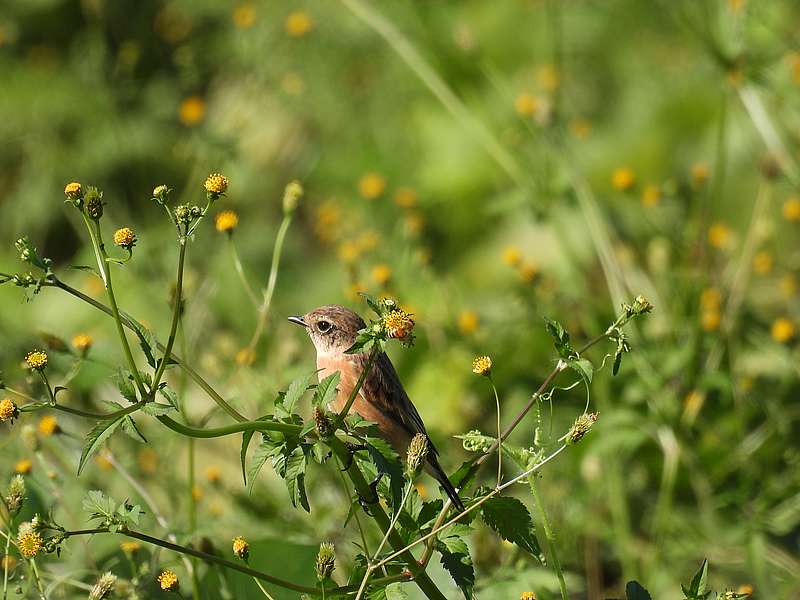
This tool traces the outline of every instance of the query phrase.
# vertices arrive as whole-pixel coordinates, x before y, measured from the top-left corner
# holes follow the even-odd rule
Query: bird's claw
[[[345,446],[347,447],[348,451],[348,457],[344,466],[341,471],[345,472],[351,467],[355,453],[359,451],[367,449],[366,445],[362,444],[356,444],[349,442],[345,442]]]
[[[371,494],[371,498],[368,499],[359,494],[358,499],[361,506],[367,514],[370,514],[369,506],[377,504],[379,501],[379,496],[377,492],[377,487],[384,474],[379,472],[376,477],[369,483],[369,487]]]

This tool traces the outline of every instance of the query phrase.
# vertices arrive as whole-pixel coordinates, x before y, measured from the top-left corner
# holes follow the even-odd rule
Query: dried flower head
[[[44,415],[39,421],[38,426],[38,430],[41,435],[45,437],[48,437],[61,431],[56,417],[49,415]]]
[[[170,570],[163,570],[156,579],[163,591],[175,591],[178,589],[179,583],[178,577],[176,573]]]
[[[325,438],[330,437],[335,432],[332,424],[322,408],[318,406],[315,406],[313,415],[316,431],[320,438]]]
[[[99,220],[103,216],[104,210],[103,192],[94,187],[89,186],[84,197],[86,214],[91,218],[95,220]]]
[[[330,577],[335,568],[335,549],[333,544],[329,542],[322,542],[320,546],[315,565],[316,573],[320,582]]]
[[[232,546],[233,553],[239,558],[247,562],[249,555],[249,545],[247,541],[242,536],[238,536],[233,539]]]
[[[598,413],[584,413],[577,418],[567,435],[566,440],[566,444],[574,444],[581,440],[589,431],[598,418]]]
[[[17,540],[19,550],[24,558],[31,559],[36,557],[43,545],[43,538],[35,531],[31,529],[20,533]]]
[[[412,315],[403,310],[398,308],[387,313],[383,318],[383,325],[388,337],[393,339],[406,340],[411,336],[415,325]]]
[[[407,468],[409,473],[412,477],[419,473],[420,470],[425,463],[429,450],[429,443],[428,438],[425,434],[419,433],[414,436],[409,444],[407,451]]]
[[[89,600],[102,600],[108,597],[111,592],[112,592],[117,581],[117,576],[109,571],[103,574],[98,580],[92,589],[89,595]]]
[[[284,191],[283,200],[283,207],[284,213],[289,214],[294,212],[303,196],[304,192],[302,184],[298,180],[294,180],[288,183]]]
[[[204,183],[204,187],[208,193],[214,196],[218,196],[223,194],[227,191],[229,183],[228,178],[221,174],[217,173],[211,173],[206,179]]]
[[[18,474],[12,478],[6,491],[5,500],[7,506],[11,514],[14,515],[18,513],[24,502],[26,495],[26,488],[24,478]]]
[[[473,373],[483,376],[488,376],[491,374],[492,362],[491,358],[486,355],[484,356],[476,357],[473,361],[472,365],[472,369]]]
[[[19,413],[18,406],[10,398],[6,397],[0,400],[0,422],[4,422],[10,420],[12,423],[18,417]]]
[[[25,357],[25,362],[29,368],[39,371],[44,370],[48,363],[48,356],[46,352],[37,349],[28,353]]]
[[[83,190],[81,184],[77,182],[71,182],[65,186],[64,192],[68,199],[75,201],[83,200]]]
[[[115,231],[113,238],[114,243],[118,246],[129,250],[134,247],[137,241],[137,237],[133,230],[127,227],[123,227]]]
[[[89,350],[93,344],[93,339],[90,335],[83,333],[74,336],[72,340],[72,344],[75,349],[80,353],[84,354],[89,351]]]
[[[167,186],[162,184],[154,188],[152,192],[152,199],[163,205],[167,202],[171,189]]]
[[[215,227],[217,231],[231,234],[236,228],[238,226],[239,220],[237,213],[232,210],[223,210],[215,216]]]

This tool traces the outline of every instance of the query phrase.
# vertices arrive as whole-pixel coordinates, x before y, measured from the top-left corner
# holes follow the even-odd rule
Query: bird
[[[464,504],[440,464],[438,458],[438,452],[428,436],[423,420],[407,394],[391,361],[385,352],[379,352],[349,411],[377,424],[380,435],[402,456],[406,453],[410,441],[417,434],[423,434],[427,438],[428,446],[425,469],[443,488],[454,506],[460,511],[464,511]],[[370,352],[347,354],[347,350],[355,343],[359,330],[366,328],[364,320],[354,311],[339,305],[324,305],[301,316],[291,316],[288,320],[305,328],[316,349],[316,364],[320,381],[338,371],[340,375],[337,394],[328,409],[338,412],[342,410],[369,360]]]

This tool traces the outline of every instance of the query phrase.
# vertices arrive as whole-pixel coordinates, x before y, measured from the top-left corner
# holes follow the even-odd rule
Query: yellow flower
[[[715,309],[711,310],[704,310],[701,314],[701,325],[704,331],[711,332],[718,329],[721,321],[721,316],[719,311]]]
[[[728,6],[731,12],[735,13],[739,12],[742,8],[744,4],[744,0],[728,0]]]
[[[526,591],[521,594],[520,599],[521,600],[537,600],[536,594],[534,592],[530,591]]]
[[[215,229],[220,232],[231,233],[235,230],[239,222],[239,218],[236,212],[232,210],[224,210],[215,215]]]
[[[67,197],[73,200],[81,199],[83,196],[83,192],[81,184],[77,182],[71,182],[65,186],[64,192]]]
[[[412,315],[401,309],[397,309],[390,312],[383,317],[383,324],[387,332],[388,338],[403,340],[408,338],[411,334],[415,324]]]
[[[8,420],[12,420],[16,419],[19,413],[17,405],[9,398],[7,397],[0,400],[0,421],[4,422]]]
[[[245,347],[239,350],[236,354],[234,359],[237,364],[241,366],[248,366],[252,365],[255,361],[256,357],[255,351]]]
[[[540,66],[537,70],[536,76],[539,83],[544,89],[551,92],[557,89],[560,84],[560,74],[553,64],[545,64]]]
[[[798,288],[798,283],[796,277],[792,274],[787,274],[782,277],[779,283],[780,290],[782,295],[787,298],[794,296],[797,292]]]
[[[704,393],[696,389],[690,391],[685,398],[683,404],[683,412],[682,419],[684,422],[693,423],[703,406],[706,398]]]
[[[619,167],[613,171],[611,181],[613,188],[618,191],[626,191],[631,189],[635,185],[636,179],[635,174],[631,168],[627,167]]]
[[[198,96],[190,96],[182,101],[179,108],[179,118],[182,123],[187,126],[192,126],[197,124],[203,120],[206,112],[206,104],[204,100]]]
[[[302,37],[312,30],[314,24],[309,14],[301,9],[290,13],[286,18],[284,25],[286,33],[292,37]]]
[[[20,474],[27,474],[31,472],[32,468],[32,461],[29,459],[20,459],[15,465],[14,469],[15,473]]]
[[[25,356],[25,361],[28,367],[32,369],[41,371],[48,365],[48,356],[46,352],[37,349],[30,352]]]
[[[360,195],[366,199],[373,200],[382,196],[386,188],[386,181],[384,177],[378,173],[374,172],[368,172],[361,177],[358,182],[358,190]]]
[[[756,254],[753,260],[753,268],[757,274],[764,275],[772,271],[774,261],[772,255],[767,251],[761,251]]]
[[[43,541],[40,535],[34,531],[27,531],[18,535],[18,548],[23,557],[30,559],[35,558],[38,554],[43,544]]]
[[[479,328],[479,318],[476,312],[471,310],[462,310],[458,316],[458,327],[462,334],[467,335],[474,333]]]
[[[247,541],[242,536],[238,536],[233,539],[232,546],[233,553],[238,557],[243,560],[247,560],[249,553],[249,545]]]
[[[141,549],[141,544],[137,541],[127,541],[120,544],[120,549],[127,554],[133,554]]]
[[[538,266],[534,263],[529,261],[519,267],[519,274],[523,281],[527,283],[531,283],[534,282],[539,274],[539,270]]]
[[[256,11],[253,3],[248,2],[248,3],[241,4],[236,7],[233,12],[232,17],[235,26],[239,29],[249,29],[254,25],[256,18]]]
[[[90,349],[93,344],[93,339],[89,334],[81,333],[83,334],[78,334],[73,337],[72,342],[73,347],[80,353],[86,353]]]
[[[581,118],[576,118],[570,121],[569,127],[572,135],[579,139],[584,139],[588,137],[592,129],[592,125],[589,120]]]
[[[45,437],[48,437],[60,431],[60,428],[56,418],[51,415],[44,415],[39,421],[38,426],[38,430],[41,435]]]
[[[177,575],[173,571],[169,570],[163,570],[157,578],[157,581],[163,591],[176,591],[179,585],[179,581]]]
[[[504,263],[510,266],[515,267],[521,263],[522,257],[521,251],[517,247],[513,246],[507,246],[503,251],[502,255],[502,259]]]
[[[789,318],[781,317],[774,321],[771,327],[771,335],[774,340],[780,343],[785,343],[791,341],[796,335],[796,326]]]
[[[531,94],[524,92],[516,97],[514,104],[516,112],[521,116],[526,117],[531,117],[535,115],[540,105],[539,100]]]
[[[113,238],[114,243],[118,246],[128,249],[134,247],[137,241],[136,234],[129,228],[125,227],[115,231]]]
[[[339,246],[337,250],[337,254],[342,261],[346,263],[353,263],[360,257],[360,248],[358,243],[353,240],[344,240]]]
[[[645,207],[653,207],[659,203],[661,196],[660,188],[656,185],[652,184],[647,184],[642,191],[641,200],[641,204]]]
[[[484,376],[488,376],[491,374],[492,362],[491,358],[488,356],[482,356],[474,358],[472,365],[472,369],[473,373]]]
[[[697,163],[691,166],[691,176],[693,187],[700,187],[706,183],[709,177],[710,173],[708,165],[704,163]]]
[[[418,200],[418,194],[413,188],[407,187],[399,187],[396,191],[393,197],[394,202],[399,206],[403,208],[413,208],[417,206]]]
[[[753,594],[754,589],[751,584],[742,584],[737,588],[737,593],[741,595],[750,596]]]
[[[722,299],[720,291],[714,287],[710,287],[702,290],[700,297],[700,306],[707,310],[716,310],[720,307]]]
[[[782,209],[783,216],[787,221],[794,222],[800,221],[800,198],[796,197],[789,197],[784,203]]]
[[[373,280],[381,286],[385,286],[391,280],[392,274],[392,268],[385,264],[378,264],[373,268],[371,273]]]
[[[204,183],[204,187],[209,193],[219,195],[224,194],[228,188],[229,182],[228,178],[221,174],[217,173],[211,173],[206,179]]]
[[[206,468],[205,473],[206,478],[208,482],[212,484],[216,484],[220,482],[221,478],[222,471],[219,467],[215,465],[211,465]]]
[[[728,246],[732,239],[732,233],[729,227],[723,223],[715,223],[709,228],[708,235],[709,242],[714,248],[722,249]]]
[[[342,214],[341,208],[335,200],[331,199],[324,202],[316,211],[316,218],[314,226],[315,233],[319,239],[325,242],[330,242],[336,239],[338,235]]]

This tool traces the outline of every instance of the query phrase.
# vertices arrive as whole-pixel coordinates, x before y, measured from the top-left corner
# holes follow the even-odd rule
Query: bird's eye
[[[323,320],[322,320],[317,323],[317,327],[320,332],[323,333],[327,333],[332,327],[331,323],[327,321]]]

